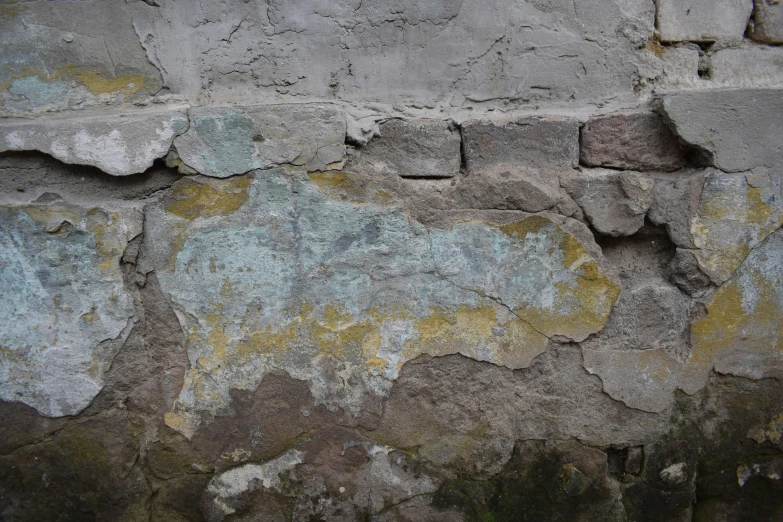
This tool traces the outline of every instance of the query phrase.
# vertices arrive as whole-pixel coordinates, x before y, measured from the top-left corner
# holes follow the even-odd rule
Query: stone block
[[[658,116],[651,112],[636,112],[611,114],[590,119],[581,130],[581,161],[589,166],[610,167],[644,171],[649,170],[671,171],[684,167],[686,160],[687,149],[680,144],[677,138]]]
[[[208,176],[225,177],[286,164],[303,167],[311,171],[328,170],[342,167],[345,154],[345,144],[346,124],[343,112],[332,106],[285,104],[249,108],[229,107],[207,107],[194,109],[191,113],[191,124],[187,132],[177,138],[174,144],[184,167],[188,167]]]
[[[749,32],[752,39],[766,43],[783,43],[783,4],[778,0],[754,0],[754,9]]]
[[[0,123],[0,152],[11,151],[30,151],[35,150],[49,154],[63,162],[97,167],[107,173],[118,176],[140,173],[152,166],[154,160],[165,156],[176,136],[188,128],[186,112],[181,110],[155,112],[139,111],[131,115],[71,115],[52,118],[31,120],[11,119]]]
[[[412,178],[424,177],[429,178],[447,178],[456,176],[459,172],[461,161],[461,138],[458,130],[452,129],[448,123],[443,121],[421,119],[412,121],[390,120],[380,126],[380,134],[361,149],[361,156],[358,170],[367,169],[386,174]]]
[[[709,79],[712,87],[783,87],[783,48],[779,47],[754,45],[746,46],[725,48],[712,53],[709,60]]]
[[[536,168],[559,167],[577,167],[579,158],[579,145],[578,141],[579,125],[576,119],[523,118],[518,120],[502,122],[470,121],[463,124],[462,132],[467,170],[473,172],[492,165],[513,163],[523,167]]]
[[[685,141],[710,155],[714,166],[726,172],[737,172],[759,167],[777,168],[783,161],[783,144],[779,138],[783,133],[783,89],[727,89],[725,90],[674,93],[663,97],[663,109],[675,132]]]
[[[722,38],[740,37],[744,35],[753,7],[753,0],[656,0],[657,6],[657,22],[661,41],[667,42],[688,41],[715,41]]]
[[[654,199],[654,181],[635,172],[600,169],[584,169],[583,171],[561,179],[561,185],[581,208],[590,224],[598,233],[613,236],[625,236],[635,234],[644,224],[645,216]]]

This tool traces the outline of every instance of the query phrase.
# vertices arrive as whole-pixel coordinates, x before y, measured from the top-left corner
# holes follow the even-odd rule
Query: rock
[[[744,45],[715,50],[710,54],[708,76],[710,85],[714,87],[732,88],[747,87],[761,87],[780,88],[783,84],[783,71],[779,65],[783,59],[783,48],[771,46]]]
[[[707,42],[729,37],[743,37],[753,8],[753,0],[656,0],[657,8],[657,23],[661,41],[666,42],[691,41]]]
[[[573,497],[583,494],[589,487],[592,481],[583,474],[577,467],[569,463],[564,465],[560,474],[561,485],[562,489],[568,496]]]
[[[632,172],[621,172],[603,169],[581,169],[583,170],[561,180],[561,184],[574,201],[580,206],[590,224],[598,233],[613,236],[625,236],[634,234],[643,226],[646,213],[653,201],[655,183],[645,176]]]
[[[202,500],[202,511],[208,521],[222,521],[227,516],[236,513],[247,503],[247,496],[258,489],[273,490],[279,493],[283,493],[282,475],[292,472],[296,466],[302,463],[303,453],[297,450],[289,450],[277,458],[261,464],[246,464],[229,470],[215,477],[208,485]]]
[[[167,416],[168,425],[191,437],[204,411],[217,412],[228,404],[230,388],[253,389],[271,369],[285,370],[296,379],[309,381],[316,403],[354,413],[378,407],[373,398],[386,396],[403,363],[422,354],[443,355],[456,353],[511,368],[523,368],[546,349],[550,337],[561,336],[580,341],[602,328],[620,289],[616,283],[607,278],[579,240],[546,217],[534,215],[499,226],[476,221],[456,224],[448,230],[423,228],[389,198],[362,200],[362,195],[377,194],[365,187],[346,199],[341,196],[354,181],[340,173],[307,175],[272,170],[226,180],[186,179],[178,183],[164,199],[147,207],[141,271],[155,270],[164,294],[169,295],[186,332],[191,366],[177,404]],[[263,293],[245,292],[246,288],[264,288]],[[514,277],[524,265],[525,278]],[[341,384],[350,374],[351,388]]]
[[[729,281],[721,286],[707,305],[707,315],[691,325],[691,342],[693,351],[686,365],[680,386],[686,393],[693,394],[705,385],[711,368],[720,373],[755,379],[772,377],[780,379],[783,375],[783,354],[779,341],[783,333],[783,265],[783,229],[778,229],[759,245],[752,249]]]
[[[638,350],[661,349],[677,359],[683,348],[687,343],[686,334],[688,327],[688,317],[691,301],[676,288],[662,280],[641,281],[625,278],[624,287],[615,305],[605,328],[595,340],[602,346],[617,349],[629,349]]]
[[[165,167],[154,166],[141,174],[120,177],[109,175],[96,168],[64,164],[44,154],[38,153],[10,153],[0,154],[0,202],[7,204],[28,204],[46,193],[55,193],[72,203],[88,206],[96,206],[105,205],[109,201],[120,204],[128,204],[123,202],[147,197],[170,186],[181,177]]]
[[[624,466],[624,471],[633,475],[638,475],[641,471],[644,456],[642,447],[630,447],[628,450]]]
[[[699,262],[702,271],[718,284],[725,282],[743,261],[750,251],[783,223],[783,179],[774,170],[759,169],[746,173],[725,173],[714,169],[706,177],[697,214],[691,221],[691,231],[694,244],[698,249],[693,252]]]
[[[13,520],[86,520],[143,520],[147,518],[147,506],[152,496],[151,488],[137,462],[140,442],[128,413],[118,409],[109,412],[70,422],[45,440],[19,448],[11,454],[0,457],[0,494],[3,518]]]
[[[359,4],[352,2],[327,5],[318,0],[274,5],[270,16],[251,1],[227,12],[205,4],[192,8],[167,0],[157,0],[158,9],[137,1],[124,8],[133,13],[133,26],[151,61],[162,70],[168,89],[192,102],[235,103],[239,100],[263,100],[272,103],[335,99],[354,105],[373,103],[403,106],[435,107],[440,105],[506,109],[510,106],[556,103],[585,105],[610,98],[634,101],[633,82],[639,56],[644,52],[636,48],[649,25],[650,2],[598,0],[578,4],[544,1],[526,3],[426,2],[403,0],[394,4]],[[602,37],[602,46],[584,38]],[[361,28],[344,34],[340,28]],[[30,39],[19,30],[17,38]]]
[[[497,476],[487,481],[473,481],[460,478],[449,481],[435,496],[434,503],[437,507],[457,509],[472,515],[474,520],[544,520],[556,522],[575,521],[585,522],[595,520],[618,521],[624,519],[620,496],[615,482],[609,478],[606,453],[573,440],[542,441],[538,440],[525,440],[518,442],[511,460]]]
[[[432,466],[454,475],[484,479],[497,474],[508,460],[515,440],[552,440],[569,439],[577,433],[586,444],[599,447],[637,445],[642,441],[655,439],[666,423],[666,416],[628,408],[602,391],[600,380],[587,374],[583,367],[581,350],[574,347],[552,347],[537,359],[531,368],[517,372],[455,356],[436,358],[423,357],[406,363],[386,403],[384,417],[372,437],[394,447],[416,447],[418,456]],[[551,475],[553,486],[560,489],[557,479],[564,463],[572,462],[586,475],[587,471],[578,461],[568,460],[561,463]],[[417,430],[410,430],[408,426],[417,426]]]
[[[360,163],[355,167],[360,173],[367,169],[372,169],[386,175],[393,175],[410,178],[450,178],[459,174],[461,159],[461,138],[458,130],[452,129],[447,122],[423,119],[410,121],[390,120],[380,126],[379,135],[360,150]]]
[[[660,472],[660,476],[661,480],[671,487],[675,487],[684,484],[688,479],[687,464],[683,462],[679,462],[671,465]]]
[[[674,391],[679,383],[682,363],[662,349],[636,350],[604,350],[585,348],[583,352],[585,369],[592,374],[598,375],[602,381],[604,391],[613,398],[621,401],[629,407],[655,413],[663,412],[671,405]]]
[[[777,138],[783,131],[783,91],[771,89],[738,89],[694,92],[683,92],[665,95],[663,99],[663,109],[679,137],[710,155],[714,166],[726,172],[737,172],[759,167],[776,168],[783,160],[783,146]]]
[[[687,248],[695,248],[691,232],[691,222],[697,215],[705,177],[710,171],[700,170],[688,173],[657,174],[651,175],[654,182],[653,200],[648,211],[647,216],[654,225],[665,225],[668,236],[677,247]]]
[[[582,127],[580,138],[581,150],[580,159],[584,164],[594,167],[609,167],[641,171],[653,170],[670,171],[680,169],[686,164],[687,149],[683,147],[657,114],[650,112],[634,112],[632,113],[616,113],[592,118]]]
[[[112,5],[108,3],[76,3],[66,10],[54,3],[26,2],[3,10],[0,20],[0,47],[4,49],[0,74],[0,111],[4,116],[67,109],[74,109],[145,101],[164,87],[165,74],[147,54],[134,25],[131,6],[124,3]]]
[[[749,30],[750,37],[755,40],[766,43],[783,43],[783,5],[777,0],[754,0],[755,7]]]
[[[433,499],[431,495],[423,495],[412,499],[395,506],[372,518],[370,522],[466,522],[465,516],[460,512],[456,510],[449,510],[436,508],[432,505]]]
[[[466,166],[470,174],[497,164],[514,164],[522,167],[537,168],[577,167],[579,159],[579,126],[577,120],[567,119],[524,118],[514,121],[499,121],[495,122],[471,121],[464,123],[462,127],[462,135]]]
[[[343,428],[329,428],[317,432],[276,458],[259,464],[251,463],[229,469],[213,478],[203,494],[202,511],[208,521],[220,521],[233,516],[252,515],[258,520],[259,510],[272,498],[291,499],[293,517],[289,514],[288,519],[367,520],[369,516],[377,515],[389,507],[423,495],[434,493],[443,481],[431,476],[404,453],[376,443]]]
[[[452,192],[456,205],[471,209],[521,210],[534,213],[559,207],[572,213],[579,208],[560,186],[559,171],[552,169],[541,170],[521,167],[517,165],[498,163],[459,179]]]
[[[141,232],[142,215],[131,207],[114,211],[78,207],[54,198],[52,202],[13,207],[0,207],[0,242],[3,254],[0,275],[3,291],[0,295],[0,344],[6,354],[0,361],[0,398],[7,401],[19,401],[35,408],[43,415],[53,417],[77,414],[89,404],[102,388],[104,375],[126,336],[135,314],[132,296],[125,285],[120,260],[129,241]]]
[[[272,105],[252,108],[210,107],[198,108],[191,111],[191,123],[188,131],[176,139],[174,145],[183,164],[202,174],[221,178],[244,173],[257,169],[266,169],[281,165],[301,166],[310,171],[332,170],[341,168],[345,157],[345,144],[346,126],[344,113],[335,107],[324,105]]]
[[[6,120],[0,123],[0,151],[42,151],[65,163],[94,166],[111,175],[122,176],[140,173],[152,166],[154,160],[165,157],[175,138],[188,128],[186,112],[182,111],[151,112],[139,111],[132,114],[107,116],[98,114],[93,116],[73,115],[31,120]]]
[[[697,257],[693,250],[684,249],[678,248],[668,268],[669,272],[669,280],[679,288],[692,297],[702,297],[706,295],[712,287],[710,277],[702,271]]]

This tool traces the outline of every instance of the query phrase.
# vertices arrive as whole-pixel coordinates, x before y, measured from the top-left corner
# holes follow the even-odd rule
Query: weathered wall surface
[[[783,39],[783,4],[775,0],[435,0],[7,1],[0,7],[0,520],[215,521],[783,521]]]

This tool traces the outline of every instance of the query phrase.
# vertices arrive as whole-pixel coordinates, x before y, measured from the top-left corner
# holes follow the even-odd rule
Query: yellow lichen
[[[313,172],[308,174],[309,179],[329,198],[356,204],[366,203],[384,206],[391,205],[394,201],[394,197],[381,189],[364,177],[343,171],[329,171],[325,172]]]
[[[686,372],[694,379],[703,381],[715,362],[735,351],[773,359],[780,358],[783,347],[779,341],[783,336],[783,317],[774,295],[779,281],[770,281],[761,273],[754,271],[749,279],[752,283],[752,288],[744,290],[736,279],[723,285],[715,294],[707,307],[707,315],[691,325],[691,341],[693,351],[686,365]],[[756,292],[751,310],[746,310],[744,291]]]
[[[227,216],[237,211],[248,199],[248,191],[251,181],[250,177],[240,177],[223,180],[213,180],[202,182],[187,178],[180,181],[174,186],[166,205],[167,212],[191,221],[201,217]]]

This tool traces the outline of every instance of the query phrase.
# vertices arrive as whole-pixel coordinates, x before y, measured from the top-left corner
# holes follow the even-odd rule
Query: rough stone
[[[579,521],[602,520],[618,521],[625,519],[618,488],[608,476],[607,455],[600,450],[586,446],[577,441],[543,441],[527,440],[518,442],[514,455],[504,470],[490,481],[482,482],[456,479],[450,482],[439,491],[435,498],[436,505],[461,509],[472,516],[472,520],[494,520],[501,521],[524,520]]]
[[[416,455],[433,466],[463,477],[486,478],[496,475],[508,460],[513,448],[513,441],[530,439],[549,440],[568,439],[579,433],[579,439],[592,446],[635,445],[647,440],[655,440],[667,422],[665,416],[628,408],[603,393],[600,380],[584,371],[580,350],[575,347],[549,348],[530,368],[516,372],[456,356],[437,358],[421,357],[406,364],[392,391],[381,424],[371,435],[388,445],[416,451]]]
[[[0,208],[0,278],[4,290],[0,296],[0,343],[4,355],[0,363],[0,398],[7,401],[20,401],[51,417],[76,414],[87,406],[101,389],[103,377],[127,332],[134,316],[133,299],[125,285],[120,260],[129,241],[141,233],[141,216],[137,209],[110,211],[99,208],[81,208],[56,199],[52,202]]]
[[[336,172],[310,175],[269,171],[228,180],[182,180],[163,201],[146,208],[144,250],[149,256],[145,270],[155,269],[163,292],[170,296],[187,333],[191,366],[178,402],[166,418],[169,425],[190,436],[199,424],[202,410],[214,412],[226,405],[231,387],[253,388],[271,368],[283,369],[295,378],[309,381],[317,403],[355,413],[374,395],[385,396],[404,362],[421,354],[442,355],[457,353],[512,368],[525,367],[546,348],[550,337],[560,336],[580,341],[602,328],[620,287],[604,274],[579,240],[543,216],[533,216],[501,226],[477,222],[458,224],[447,230],[427,229],[409,219],[387,194],[374,201],[344,200],[331,191],[350,180]],[[507,269],[516,273],[521,264],[526,266],[526,278],[506,277]],[[265,288],[263,295],[242,288]],[[351,379],[352,387],[343,387],[343,380]]]
[[[322,517],[332,520],[364,520],[408,499],[435,492],[442,482],[411,462],[404,453],[376,443],[344,429],[332,428],[320,432],[274,459],[260,464],[250,463],[235,467],[215,477],[208,486],[202,499],[202,509],[208,521],[221,521],[232,515],[253,514],[257,518],[259,505],[267,502],[270,493],[294,499],[288,519],[303,520]],[[261,503],[251,494],[259,492],[265,494]]]
[[[621,172],[605,169],[583,169],[560,181],[567,192],[581,208],[590,224],[598,233],[613,236],[625,236],[635,234],[644,224],[645,216],[653,201],[655,184],[651,179],[634,172]]]
[[[742,37],[746,30],[747,24],[753,10],[753,0],[656,0],[657,10],[657,24],[661,40],[665,42],[692,41],[707,42],[730,37]]]
[[[553,169],[540,170],[521,167],[513,164],[498,163],[480,170],[462,178],[447,195],[459,205],[465,208],[474,209],[518,210],[534,213],[549,210],[557,211],[568,216],[578,211],[576,204],[560,186],[561,173]]]
[[[680,387],[691,395],[705,385],[710,370],[755,379],[774,377],[780,379],[783,375],[783,351],[779,341],[783,336],[783,257],[783,229],[779,229],[750,252],[729,281],[718,290],[707,305],[707,315],[691,325],[691,341],[693,351],[687,363]]]
[[[738,172],[758,167],[777,168],[783,159],[783,147],[777,137],[783,132],[783,96],[781,90],[767,89],[729,89],[701,92],[684,92],[663,96],[663,109],[679,137],[710,155],[714,166],[726,172]]]
[[[661,283],[647,283],[628,290],[623,289],[605,330],[599,338],[583,345],[584,365],[587,371],[600,377],[607,394],[631,407],[652,412],[662,412],[670,406],[677,386],[683,361],[688,355],[686,338],[690,303],[676,288]]]
[[[608,167],[641,171],[670,171],[682,168],[686,163],[687,149],[683,147],[657,114],[651,112],[633,112],[629,113],[618,113],[592,118],[582,127],[580,137],[581,150],[580,159],[584,164],[594,167]]]
[[[124,102],[137,102],[157,93],[164,86],[160,70],[149,59],[133,23],[132,6],[122,2],[5,2],[0,13],[0,44],[4,51],[0,61],[3,65],[0,69],[0,110],[4,115],[103,105],[117,105]]]
[[[69,202],[85,206],[98,206],[109,201],[117,205],[133,205],[132,200],[142,199],[153,195],[157,192],[170,186],[181,177],[170,169],[155,165],[143,173],[130,176],[111,176],[96,168],[77,165],[66,165],[42,153],[2,153],[0,157],[0,201],[4,204],[26,204],[34,201],[46,193],[56,193]]]
[[[462,135],[466,166],[470,174],[495,165],[512,163],[524,167],[532,168],[563,167],[577,167],[579,159],[579,125],[576,120],[564,119],[523,118],[518,120],[489,122],[481,121],[470,121],[463,124]]]
[[[186,111],[139,112],[123,115],[62,116],[54,118],[26,120],[11,119],[0,122],[0,152],[11,151],[42,151],[63,162],[96,167],[109,174],[123,176],[143,172],[152,166],[154,161],[166,155],[176,136],[185,131],[188,126]]]
[[[450,178],[459,174],[461,159],[461,138],[458,130],[453,128],[446,122],[434,120],[414,120],[410,121],[390,120],[380,126],[378,136],[360,150],[361,161],[356,167],[361,173],[370,168],[386,175],[393,175],[410,178]]]
[[[711,85],[717,88],[761,87],[778,88],[783,87],[783,70],[780,66],[783,62],[783,48],[772,46],[747,45],[718,49],[710,53],[709,62],[708,77]]]
[[[653,200],[648,211],[647,216],[654,225],[664,225],[670,239],[676,246],[684,248],[694,248],[695,246],[691,233],[691,223],[698,213],[705,177],[710,171],[701,170],[688,173],[679,172],[666,175],[656,174],[652,176],[655,185],[653,191]]]
[[[336,99],[357,104],[368,102],[405,106],[436,107],[531,105],[542,103],[596,103],[612,97],[633,101],[634,63],[644,51],[636,48],[652,26],[649,3],[608,0],[592,0],[588,3],[481,1],[474,0],[438,2],[403,0],[391,3],[329,2],[310,0],[295,4],[278,3],[268,8],[263,2],[250,1],[226,10],[217,5],[184,6],[170,0],[156,0],[157,8],[137,1],[126,8],[133,12],[133,24],[151,60],[160,68],[166,87],[192,101],[207,97],[212,103],[242,103],[246,100]]]
[[[190,126],[187,132],[177,138],[174,144],[183,165],[205,175],[221,178],[244,173],[257,169],[266,169],[281,165],[301,166],[311,171],[338,169],[342,167],[345,153],[346,126],[343,112],[332,106],[306,105],[279,105],[251,108],[213,107],[192,109]]]
[[[729,173],[713,170],[706,177],[697,214],[691,220],[691,232],[694,244],[698,249],[694,253],[703,271],[716,283],[720,284],[727,280],[747,256],[750,251],[783,223],[783,178],[773,170],[758,169],[747,173]]]
[[[766,43],[783,43],[783,5],[777,0],[754,0],[754,7],[753,16],[750,24],[749,33],[752,39]]]
[[[692,297],[704,297],[712,287],[710,277],[702,271],[695,253],[691,250],[678,248],[673,258],[669,267],[670,274],[669,278],[672,283]]]

